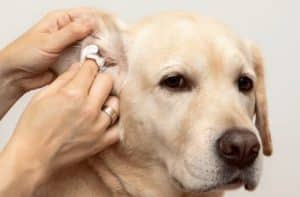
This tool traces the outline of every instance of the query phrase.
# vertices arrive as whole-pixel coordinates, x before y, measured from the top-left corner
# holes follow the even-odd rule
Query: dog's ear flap
[[[127,62],[125,53],[124,36],[126,29],[126,25],[121,21],[117,18],[111,15],[101,12],[97,12],[99,18],[98,23],[98,28],[90,39],[83,42],[83,45],[92,44],[97,44],[100,48],[100,55],[105,58],[105,66],[109,67],[112,66],[118,66],[123,71],[127,69]]]
[[[121,21],[117,18],[111,15],[102,12],[98,12],[99,20],[98,28],[90,39],[87,39],[82,43],[83,47],[89,44],[95,44],[99,46],[100,50],[100,56],[105,58],[105,68],[106,66],[105,72],[109,73],[113,76],[114,80],[114,85],[112,93],[114,95],[119,95],[127,73],[128,68],[126,52],[125,45],[125,36],[127,32],[127,26]]]
[[[105,66],[107,67],[106,71],[112,74],[115,79],[115,83],[114,92],[117,92],[121,83],[121,79],[127,71],[127,62],[125,52],[123,39],[123,35],[126,30],[126,25],[117,18],[109,14],[102,12],[94,13],[97,17],[98,28],[89,36],[83,40],[72,46],[68,48],[64,51],[59,59],[52,68],[56,74],[60,74],[63,72],[72,64],[80,61],[81,52],[83,48],[90,44],[94,44],[98,46],[100,50],[99,55],[104,58],[105,62]]]
[[[261,55],[260,51],[253,43],[249,42],[249,45],[252,56],[252,62],[253,62],[257,78],[256,90],[255,95],[255,122],[256,126],[259,131],[262,142],[264,155],[270,156],[271,155],[273,150],[272,145],[271,133],[270,132],[268,116],[267,102],[267,98],[266,94],[265,85],[264,68],[263,59]]]

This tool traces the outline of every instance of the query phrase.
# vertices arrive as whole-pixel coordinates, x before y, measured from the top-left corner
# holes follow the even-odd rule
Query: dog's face
[[[261,78],[258,73],[256,55],[249,44],[239,39],[225,27],[209,19],[191,15],[177,14],[166,14],[149,20],[133,28],[127,58],[129,68],[121,94],[121,122],[124,128],[123,139],[126,144],[134,149],[155,160],[159,160],[166,166],[172,180],[184,190],[191,191],[209,191],[215,189],[234,187],[244,184],[247,189],[254,189],[258,182],[261,169],[261,158],[260,143],[258,139],[258,131],[253,122],[258,107],[257,92],[260,88]]]

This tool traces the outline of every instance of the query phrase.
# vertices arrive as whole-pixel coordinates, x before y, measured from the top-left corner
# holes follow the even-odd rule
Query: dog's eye
[[[188,87],[187,83],[185,79],[182,75],[178,74],[172,74],[174,75],[170,75],[163,78],[160,83],[160,86],[173,90],[183,90],[188,88]]]
[[[240,76],[238,80],[238,87],[241,92],[248,92],[252,90],[253,88],[253,83],[252,79],[248,78],[250,77],[244,76]]]

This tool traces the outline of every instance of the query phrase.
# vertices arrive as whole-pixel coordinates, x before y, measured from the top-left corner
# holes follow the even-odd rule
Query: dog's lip
[[[253,191],[255,188],[255,184],[254,184],[250,181],[244,180],[243,178],[239,177],[237,177],[225,184],[224,185],[225,188],[237,188],[243,185],[245,189],[249,191]]]
[[[228,182],[227,184],[242,184],[244,181],[239,177],[236,178]]]
[[[171,178],[177,187],[178,187],[182,190],[185,191],[186,190],[184,186],[177,178],[172,176]]]
[[[240,187],[244,185],[245,189],[249,191],[253,191],[255,189],[255,185],[250,183],[251,182],[247,182],[240,177],[237,177],[231,180],[226,183],[213,186],[211,188],[204,190],[193,190],[192,192],[209,192],[209,191],[221,189],[221,190],[225,189],[235,189]],[[185,188],[185,187],[177,178],[172,176],[172,179],[176,186],[180,188],[181,190],[191,192],[191,191]]]
[[[176,186],[181,190],[185,192],[191,192],[195,193],[202,192],[209,192],[214,190],[223,189],[227,189],[240,187],[243,183],[244,182],[240,179],[235,179],[225,184],[217,184],[209,188],[203,189],[195,189],[191,190],[186,188],[177,178],[172,176],[173,177],[171,177]]]
[[[238,178],[232,179],[232,180],[228,182],[223,184],[223,186],[219,187],[226,190],[227,188],[227,190],[234,189],[241,187],[244,183],[244,182],[240,177],[236,177]]]
[[[245,188],[245,189],[249,191],[253,191],[255,189],[255,185],[253,184],[247,183],[246,182],[244,186]]]

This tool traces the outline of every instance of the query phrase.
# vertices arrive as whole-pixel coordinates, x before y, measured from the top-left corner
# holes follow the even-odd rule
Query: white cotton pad
[[[99,71],[102,72],[104,71],[106,67],[104,66],[105,62],[104,58],[99,55],[99,47],[97,45],[91,44],[82,49],[81,54],[80,60],[81,64],[86,60],[88,59],[93,60],[95,61],[99,68]]]

